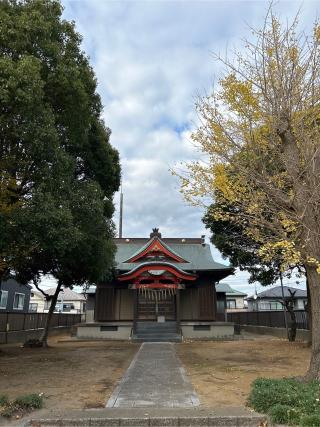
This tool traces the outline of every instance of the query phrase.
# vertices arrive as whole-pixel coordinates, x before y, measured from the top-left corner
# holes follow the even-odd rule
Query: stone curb
[[[128,418],[102,418],[54,419],[33,419],[24,424],[24,427],[78,427],[123,427],[127,426],[134,427],[164,427],[168,426],[179,427],[192,427],[203,426],[212,427],[217,426],[242,427],[257,427],[267,420],[267,417],[263,416],[253,416],[212,416],[206,417],[202,416],[188,417],[150,417]]]

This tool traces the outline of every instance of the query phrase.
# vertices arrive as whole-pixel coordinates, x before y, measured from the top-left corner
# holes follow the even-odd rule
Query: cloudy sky
[[[153,227],[159,227],[164,237],[190,237],[205,234],[210,238],[201,221],[202,209],[189,206],[184,202],[179,192],[179,182],[170,174],[170,169],[179,163],[196,159],[199,155],[190,141],[190,133],[195,129],[197,120],[194,107],[196,97],[210,90],[213,83],[223,71],[217,62],[213,60],[212,53],[229,52],[234,48],[243,49],[243,38],[250,37],[250,27],[261,27],[268,5],[266,1],[154,1],[64,0],[64,18],[75,21],[77,30],[83,35],[83,48],[89,56],[98,80],[98,89],[103,101],[105,122],[112,130],[112,143],[120,152],[123,174],[124,210],[123,236],[147,236]],[[284,20],[292,18],[301,6],[301,25],[309,30],[319,12],[320,6],[318,1],[278,1],[275,8]],[[239,272],[227,281],[238,289],[253,293],[253,286],[247,284],[247,274]],[[213,247],[214,259],[227,263]],[[114,218],[118,224],[118,211]],[[115,203],[120,198],[116,194]]]

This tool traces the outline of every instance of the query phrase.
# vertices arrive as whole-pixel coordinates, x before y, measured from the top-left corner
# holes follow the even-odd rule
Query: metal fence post
[[[23,321],[22,330],[25,330],[25,325],[26,317],[26,313],[24,313]]]
[[[9,319],[9,314],[7,311],[6,316],[6,321],[5,336],[5,342],[7,345],[8,341],[8,332],[10,325],[9,327],[8,317]]]

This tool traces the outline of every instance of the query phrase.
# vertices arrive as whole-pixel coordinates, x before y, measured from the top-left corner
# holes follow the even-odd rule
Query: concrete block
[[[57,427],[65,426],[68,424],[63,424],[64,421],[61,419],[40,419],[36,420],[31,420],[25,425],[32,427],[40,427],[44,426]]]
[[[208,426],[224,426],[235,427],[233,426],[242,427],[256,427],[260,425],[268,418],[264,416],[248,415],[249,416],[218,416],[208,417]]]
[[[120,425],[120,421],[119,418],[91,418],[90,421],[89,426],[92,427],[115,427]]]
[[[63,419],[62,422],[61,426],[68,427],[81,427],[88,426],[90,422],[90,419],[78,418],[80,419]]]
[[[84,324],[80,324],[76,326],[77,329],[76,334],[77,338],[84,339],[100,339],[123,340],[130,340],[132,325],[115,324],[115,322],[111,323],[113,324],[102,323]],[[117,330],[103,330],[103,326],[115,326]]]
[[[174,427],[179,426],[179,418],[177,417],[151,417],[148,425],[157,427],[176,426]]]
[[[234,337],[234,324],[227,322],[181,322],[181,326],[182,332],[183,337],[187,339],[210,339],[214,340],[225,339],[229,339]],[[204,327],[205,329],[202,330],[198,328]]]
[[[202,426],[208,426],[208,418],[206,417],[179,417],[179,426],[187,427]]]
[[[136,427],[149,426],[149,418],[121,418],[120,421],[120,426],[130,426],[130,427],[134,426]]]

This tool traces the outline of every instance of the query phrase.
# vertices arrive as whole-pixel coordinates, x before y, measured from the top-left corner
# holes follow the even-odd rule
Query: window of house
[[[75,308],[74,304],[70,303],[66,303],[64,304],[63,305],[63,312],[70,312],[70,311],[75,309]]]
[[[232,299],[233,300],[228,300],[226,301],[227,305],[227,309],[235,309],[236,307],[236,300]]]
[[[24,307],[25,294],[19,293],[15,293],[14,298],[13,308],[15,309],[22,310]]]
[[[7,305],[8,297],[8,291],[2,290],[0,292],[0,309],[6,309]]]
[[[276,310],[282,310],[283,308],[281,302],[277,301],[270,301],[268,302],[262,302],[259,304],[260,310],[267,310],[271,311]]]
[[[37,312],[38,307],[38,303],[30,303],[29,306],[29,312]]]

